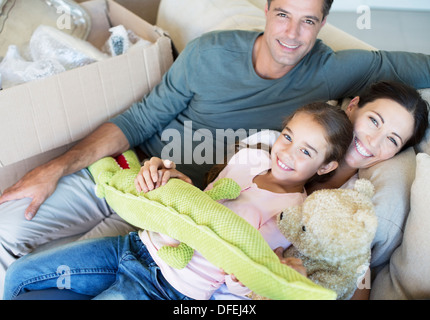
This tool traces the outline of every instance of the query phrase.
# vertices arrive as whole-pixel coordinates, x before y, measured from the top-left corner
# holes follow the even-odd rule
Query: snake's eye
[[[301,231],[306,232],[306,228],[303,224],[302,229],[303,230]]]

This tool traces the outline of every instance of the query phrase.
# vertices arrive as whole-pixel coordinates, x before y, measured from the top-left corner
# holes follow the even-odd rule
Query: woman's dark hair
[[[323,15],[323,19],[328,16],[330,10],[333,2],[333,0],[324,0],[322,11]],[[270,8],[270,3],[271,5],[272,0],[268,0],[268,8]]]
[[[396,102],[405,108],[414,118],[414,124],[413,133],[410,139],[403,146],[402,150],[419,143],[424,136],[429,123],[428,114],[428,105],[417,90],[405,84],[398,82],[383,81],[372,84],[364,94],[360,95],[358,106],[362,107],[368,103],[372,102],[378,99],[388,99]]]

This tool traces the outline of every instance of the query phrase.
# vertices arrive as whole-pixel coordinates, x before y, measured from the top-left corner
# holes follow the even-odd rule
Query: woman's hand
[[[177,178],[189,183],[192,184],[191,179],[187,176],[175,169],[176,167],[175,163],[169,160],[164,160],[157,157],[153,157],[144,163],[139,172],[135,180],[135,185],[138,192],[147,192],[166,184],[169,179],[173,178]]]
[[[303,264],[302,260],[298,258],[289,257],[285,258],[283,257],[283,253],[284,249],[281,247],[279,247],[274,250],[275,254],[276,253],[280,260],[280,262],[289,266],[304,276],[307,277],[307,271]]]

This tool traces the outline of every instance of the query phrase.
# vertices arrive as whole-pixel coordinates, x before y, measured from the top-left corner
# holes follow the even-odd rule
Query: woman
[[[391,158],[403,150],[420,142],[423,137],[428,126],[428,108],[427,104],[416,90],[400,83],[390,82],[379,82],[370,87],[368,91],[359,97],[353,98],[347,107],[346,112],[354,127],[354,137],[344,161],[328,180],[312,184],[307,187],[308,194],[318,189],[347,187],[353,184],[358,177],[358,170],[371,167],[383,161]],[[385,256],[390,256],[395,247],[394,235],[388,232],[386,226],[381,226],[377,232],[386,232],[385,238],[393,245],[388,250],[392,250]],[[370,290],[357,290],[354,299],[367,299]],[[377,245],[372,246],[372,250],[376,249]],[[390,221],[388,216],[385,220]]]
[[[354,127],[354,138],[347,153],[345,160],[330,179],[322,183],[318,183],[308,186],[308,193],[324,188],[339,188],[356,176],[358,169],[368,168],[376,164],[393,157],[399,152],[417,144],[423,137],[428,126],[428,109],[427,104],[416,90],[403,84],[394,82],[380,82],[371,86],[369,90],[359,97],[352,99],[347,108],[346,112]]]

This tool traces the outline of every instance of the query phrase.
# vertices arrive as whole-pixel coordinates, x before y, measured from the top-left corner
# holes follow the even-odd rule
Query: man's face
[[[266,7],[266,26],[264,34],[264,41],[263,46],[267,46],[267,48],[274,64],[288,72],[311,50],[315,43],[318,34],[324,24],[322,8],[323,8],[323,0],[273,0],[269,8]]]

